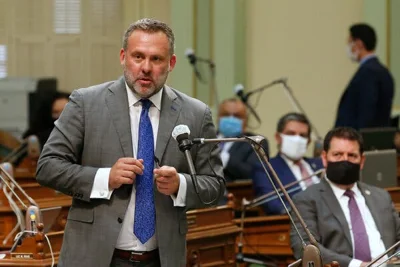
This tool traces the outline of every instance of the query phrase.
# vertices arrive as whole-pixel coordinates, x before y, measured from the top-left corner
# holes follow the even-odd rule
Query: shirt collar
[[[137,104],[140,100],[141,98],[129,88],[125,81],[125,86],[127,91],[129,108],[130,106]],[[156,108],[160,111],[161,109],[161,104],[163,88],[160,91],[150,97],[149,99]]]
[[[325,178],[328,183],[331,187],[337,199],[339,199],[342,197],[346,190],[343,189],[338,187],[337,185],[333,183],[325,176]],[[362,195],[360,190],[359,189],[357,185],[357,183],[355,183],[352,188],[349,189],[354,192],[356,197],[360,196]]]
[[[298,166],[298,164],[295,164],[295,162],[287,157],[287,156],[282,153],[280,153],[280,155],[288,165],[289,167]],[[303,158],[299,160],[301,161],[299,162],[304,163],[304,159]]]
[[[377,56],[374,54],[370,54],[361,59],[359,64],[361,65],[365,63],[367,61],[372,58],[374,58]]]

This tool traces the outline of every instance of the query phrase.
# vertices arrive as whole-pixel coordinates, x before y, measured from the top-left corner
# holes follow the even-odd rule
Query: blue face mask
[[[228,116],[224,117],[219,118],[219,129],[220,133],[224,135],[224,137],[235,137],[239,136],[242,132],[243,121],[233,116]]]

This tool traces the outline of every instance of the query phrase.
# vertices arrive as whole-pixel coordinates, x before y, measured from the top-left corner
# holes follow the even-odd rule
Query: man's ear
[[[121,48],[120,53],[120,64],[123,66],[125,63],[125,52],[123,48]]]
[[[364,169],[363,168],[366,158],[364,154],[364,152],[361,157],[360,165],[360,169]]]
[[[327,152],[324,150],[323,152],[322,150],[321,156],[322,162],[325,169],[327,168],[328,162],[327,156]]]
[[[276,142],[278,145],[279,147],[282,143],[282,138],[279,132],[276,132],[275,134],[275,138]]]

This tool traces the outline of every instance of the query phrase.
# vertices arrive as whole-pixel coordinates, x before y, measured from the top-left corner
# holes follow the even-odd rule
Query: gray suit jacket
[[[318,242],[324,265],[333,261],[338,261],[341,267],[347,267],[353,258],[353,249],[351,239],[350,231],[344,214],[337,199],[334,194],[332,189],[326,180],[322,179],[321,183],[311,186],[306,190],[295,195],[293,199],[295,204],[309,229]],[[379,231],[384,244],[387,249],[400,239],[400,223],[399,216],[394,207],[390,196],[387,191],[358,181],[358,186],[364,197],[367,205],[373,217]],[[302,258],[302,245],[292,225],[291,234],[291,245],[296,258]],[[299,223],[296,224],[306,241],[309,241]]]
[[[103,267],[109,266],[130,198],[132,185],[125,185],[114,191],[110,200],[100,199],[89,199],[97,168],[110,167],[121,157],[133,157],[131,130],[127,95],[125,87],[125,80],[122,78],[117,81],[113,81],[87,88],[76,90],[71,94],[70,101],[65,108],[41,154],[37,170],[37,181],[42,185],[50,187],[72,196],[73,200],[68,216],[60,259],[58,266],[72,266]],[[157,237],[161,262],[163,267],[185,266],[186,256],[186,235],[187,231],[186,210],[204,207],[195,192],[189,173],[188,165],[183,153],[179,151],[177,142],[171,136],[172,129],[179,124],[187,124],[193,137],[216,138],[216,133],[209,108],[203,103],[175,90],[165,86],[162,97],[161,111],[155,155],[160,160],[161,164],[175,167],[179,173],[184,173],[187,183],[186,207],[174,207],[171,198],[155,190]],[[209,200],[219,198],[224,191],[224,180],[215,178],[207,160],[211,145],[193,146],[191,153],[197,173],[197,178],[202,199]],[[217,147],[211,153],[210,160],[217,175],[222,177],[222,166]]]

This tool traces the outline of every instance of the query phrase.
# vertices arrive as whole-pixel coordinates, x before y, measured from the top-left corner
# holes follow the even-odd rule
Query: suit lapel
[[[161,163],[168,141],[170,140],[172,131],[175,126],[180,113],[181,108],[181,103],[176,94],[168,86],[164,86],[162,98],[160,117],[157,138],[155,155]]]
[[[133,150],[131,130],[130,117],[129,112],[128,99],[126,91],[125,82],[124,78],[120,78],[120,79],[110,86],[108,89],[109,90],[105,101],[110,113],[110,115],[113,124],[118,134],[120,143],[125,157],[133,157]]]
[[[368,207],[377,227],[379,232],[381,233],[385,232],[383,230],[379,219],[380,219],[379,215],[381,214],[381,211],[379,207],[378,203],[380,203],[379,199],[375,199],[375,197],[372,193],[364,184],[358,183],[358,187],[359,187],[361,192],[365,199],[367,207]],[[387,245],[386,243],[385,246]]]
[[[350,231],[348,225],[348,224],[342,209],[328,182],[324,179],[322,179],[321,184],[321,193],[322,197],[334,216],[335,216],[341,225],[344,232],[346,238],[350,245],[351,247],[352,245]]]
[[[290,167],[282,157],[279,153],[276,158],[279,159],[279,165],[281,165],[282,166],[275,169],[279,170],[277,171],[282,170],[281,178],[282,177],[287,177],[287,179],[283,178],[285,181],[286,179],[286,184],[292,182],[296,181],[297,180],[292,171]]]

